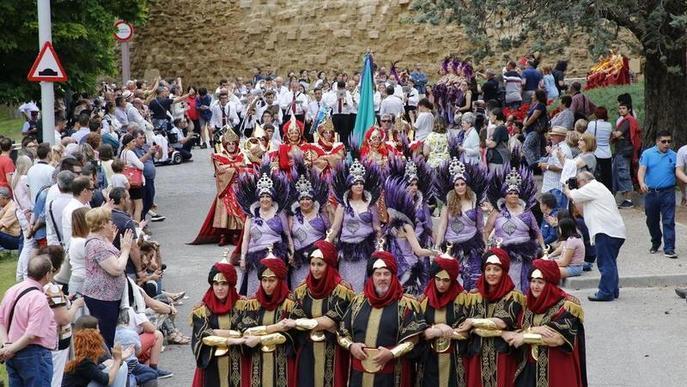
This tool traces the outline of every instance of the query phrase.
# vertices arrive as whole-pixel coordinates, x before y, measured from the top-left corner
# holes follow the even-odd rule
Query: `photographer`
[[[626,229],[617,207],[613,194],[601,183],[595,180],[592,173],[585,171],[578,173],[576,177],[569,179],[563,187],[564,193],[582,213],[589,230],[592,245],[596,245],[597,263],[601,276],[597,292],[587,298],[591,301],[612,301],[619,297],[619,279],[617,265],[617,256],[626,238]]]
[[[174,120],[172,128],[167,135],[169,144],[168,145],[180,153],[183,161],[191,160],[192,156],[191,150],[193,142],[199,135],[196,133],[187,130],[189,124],[187,118],[179,118]]]

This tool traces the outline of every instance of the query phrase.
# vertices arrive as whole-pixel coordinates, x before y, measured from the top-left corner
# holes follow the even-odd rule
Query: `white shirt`
[[[324,104],[323,100],[318,101],[314,99],[313,99],[309,102],[307,110],[306,117],[306,118],[311,121],[316,117],[320,109]]]
[[[87,127],[81,127],[80,129],[71,135],[71,138],[74,139],[77,144],[81,143],[81,140],[90,133],[90,129]]]
[[[475,129],[476,128],[469,128],[469,131],[465,133],[465,136],[462,145],[464,149],[464,161],[469,162],[475,164],[480,164],[481,160],[480,147],[480,140],[479,135]]]
[[[404,94],[405,100],[408,106],[415,107],[417,107],[417,105],[419,101],[419,94],[416,88],[411,88],[409,92],[410,93]]]
[[[73,196],[71,193],[61,193],[55,184],[49,189],[46,201],[46,225],[47,241],[48,245],[61,245],[55,229],[56,224],[59,229],[60,236],[64,242],[64,236],[62,232],[62,216],[64,209],[68,203],[72,200]],[[57,194],[50,198],[54,188]]]
[[[395,95],[390,95],[392,96],[388,96],[382,100],[379,113],[380,113],[380,116],[386,114],[390,114],[394,117],[396,117],[400,114],[405,114],[405,109],[403,101],[399,97]]]
[[[63,210],[62,215],[62,230],[63,242],[65,249],[69,250],[72,233],[72,215],[73,211],[79,208],[86,207],[90,208],[90,204],[83,204],[78,200],[76,198],[72,197]]]
[[[232,103],[228,102],[223,106],[218,103],[212,105],[211,107],[212,117],[210,122],[214,127],[219,128],[223,128],[223,117],[226,117],[226,123],[232,126],[238,125],[239,121],[239,118],[237,114],[237,108]]]
[[[86,274],[85,253],[85,245],[86,239],[81,237],[75,237],[71,239],[68,254],[69,258],[69,262],[71,266],[72,272],[72,276],[83,278],[85,278]]]
[[[590,133],[595,136],[597,143],[597,147],[594,154],[597,158],[608,159],[612,157],[610,144],[610,140],[612,129],[610,122],[599,120],[588,122],[586,133]]]
[[[338,90],[332,90],[324,95],[323,94],[323,99],[332,109],[332,114],[351,114],[353,110],[353,102],[352,97],[350,92],[345,91],[345,96],[340,102],[338,95]],[[341,104],[338,103],[341,102]]]
[[[593,179],[581,188],[570,191],[570,196],[575,204],[582,204],[584,219],[589,231],[592,244],[595,244],[595,236],[602,233],[612,237],[626,239],[626,229],[613,194],[601,183]]]
[[[275,135],[278,131],[279,127],[283,121],[283,113],[281,108],[277,108],[277,116],[273,116],[273,122],[277,131],[275,131]],[[261,103],[256,109],[258,119],[262,124],[262,117],[265,111],[267,110],[268,106],[266,103]],[[279,105],[276,99],[272,102],[272,106],[279,106]]]
[[[299,91],[295,91],[295,114],[298,115],[305,114],[308,109],[308,95]],[[288,91],[282,94],[279,102],[281,108],[286,111],[287,116],[291,114],[292,107],[292,103],[294,98],[294,91]]]
[[[551,154],[545,158],[547,164],[559,167],[562,167],[557,156],[557,149],[561,151],[566,159],[572,159],[572,152],[565,140],[563,140],[557,144],[551,146]],[[549,170],[544,170],[543,174],[542,187],[541,192],[544,193],[548,192],[554,189],[562,190],[562,183],[560,182],[561,172],[557,172]]]
[[[41,188],[47,185],[52,185],[52,176],[55,168],[43,161],[39,161],[30,167],[27,173],[27,177],[29,188],[31,203],[35,204],[36,195],[38,194]]]
[[[375,112],[379,113],[381,102],[382,101],[381,92],[377,91],[374,94],[373,100],[374,108]]]
[[[433,129],[434,117],[431,112],[420,112],[414,124],[415,132],[415,140],[422,141],[431,133]]]

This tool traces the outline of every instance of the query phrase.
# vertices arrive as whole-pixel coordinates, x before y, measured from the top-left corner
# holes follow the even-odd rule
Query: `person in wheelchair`
[[[179,118],[174,120],[171,129],[167,130],[163,128],[156,129],[153,139],[154,143],[160,145],[162,149],[161,156],[156,162],[162,164],[180,164],[181,162],[190,160],[193,157],[191,151],[193,140],[198,134],[187,130],[188,122],[186,118]]]

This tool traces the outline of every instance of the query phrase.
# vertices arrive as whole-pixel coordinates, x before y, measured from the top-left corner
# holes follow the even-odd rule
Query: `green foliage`
[[[148,0],[52,0],[51,4],[53,44],[67,73],[69,80],[66,84],[55,83],[57,93],[64,89],[93,91],[96,86],[96,78],[100,75],[112,75],[115,71],[116,57],[115,53],[114,22],[120,18],[139,24],[145,22],[148,11]],[[37,5],[35,0],[2,0],[0,4],[0,37],[0,55],[3,59],[0,63],[0,103],[10,104],[17,103],[30,98],[37,99],[40,94],[40,86],[36,83],[27,81],[26,76],[39,51],[38,38]]]
[[[14,116],[13,113],[14,107],[0,106],[0,136],[8,137],[17,140],[21,140],[21,129],[23,125],[24,121],[21,117]]]

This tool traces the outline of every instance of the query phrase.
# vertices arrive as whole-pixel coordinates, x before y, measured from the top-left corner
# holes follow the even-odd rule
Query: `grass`
[[[17,141],[21,140],[21,129],[23,124],[23,120],[21,117],[17,117],[15,114],[16,109],[14,107],[0,106],[0,135],[11,138]]]
[[[613,86],[609,87],[592,89],[584,92],[597,106],[603,106],[607,108],[609,112],[609,122],[614,123],[618,116],[617,109],[617,96],[624,93],[629,93],[632,98],[633,109],[640,125],[643,123],[645,111],[644,104],[644,82],[639,82],[631,85]]]
[[[15,253],[0,252],[0,294],[4,295],[5,291],[15,283],[15,276],[17,257]],[[8,385],[7,374],[4,365],[0,367],[0,381],[4,382],[4,385]]]

